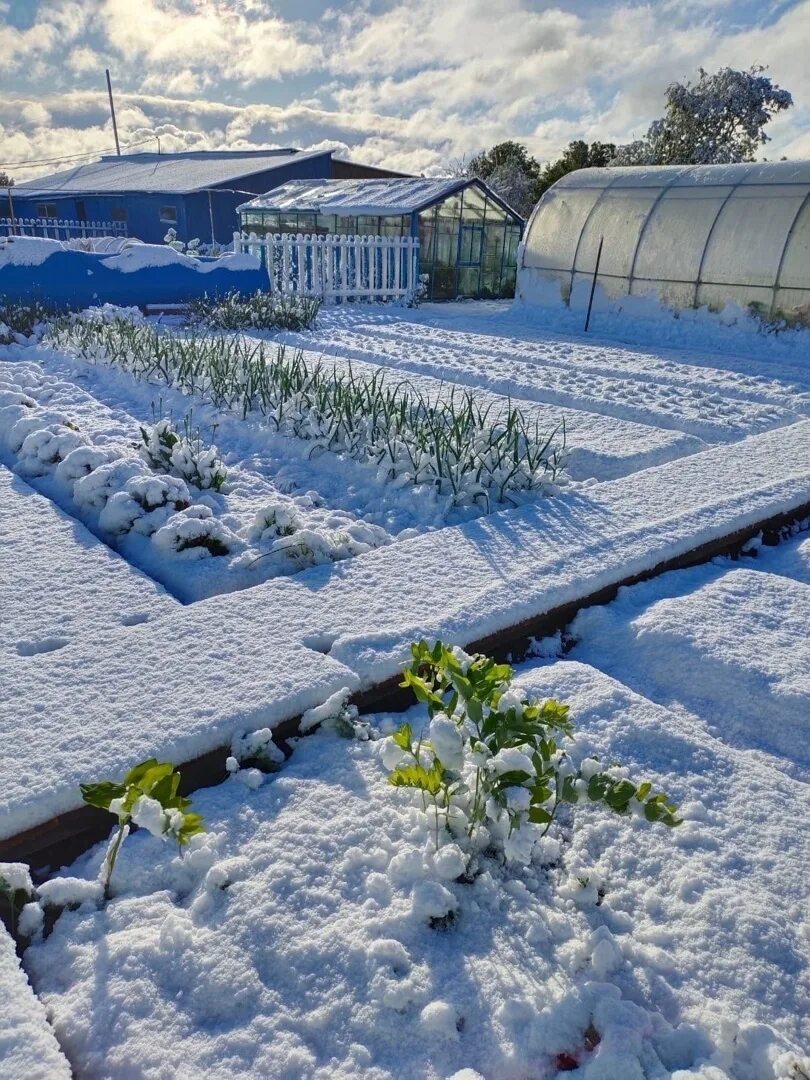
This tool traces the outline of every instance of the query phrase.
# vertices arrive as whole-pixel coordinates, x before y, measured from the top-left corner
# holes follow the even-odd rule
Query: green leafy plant
[[[181,848],[195,835],[205,831],[202,816],[189,811],[192,801],[179,795],[180,774],[171,763],[150,758],[132,768],[120,782],[106,780],[100,782],[80,785],[82,796],[85,803],[108,811],[118,817],[118,825],[111,838],[104,860],[102,874],[105,898],[109,899],[111,878],[121,845],[128,834],[132,824],[144,827],[154,835],[167,839],[173,838]]]
[[[602,767],[596,758],[588,758],[575,765],[567,752],[574,734],[568,706],[555,700],[533,701],[512,688],[513,668],[482,655],[470,655],[437,641],[433,646],[422,640],[412,646],[413,663],[404,673],[403,682],[427,708],[431,722],[425,737],[415,741],[410,725],[405,724],[392,736],[384,755],[391,785],[420,790],[425,808],[432,802],[436,848],[440,845],[440,825],[471,840],[485,827],[491,842],[509,860],[528,862],[535,842],[549,831],[563,805],[597,801],[618,814],[631,814],[675,828],[680,822],[675,805],[663,793],[654,793],[650,782],[634,783],[619,766]]]

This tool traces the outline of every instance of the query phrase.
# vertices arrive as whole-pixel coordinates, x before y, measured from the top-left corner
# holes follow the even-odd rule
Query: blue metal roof
[[[16,184],[15,189],[21,196],[38,197],[65,195],[120,194],[129,192],[183,194],[218,186],[237,183],[239,179],[285,166],[293,162],[330,155],[331,151],[302,152],[289,148],[281,149],[234,151],[198,151],[166,154],[148,153],[103,157],[99,162],[78,166],[67,171]]]

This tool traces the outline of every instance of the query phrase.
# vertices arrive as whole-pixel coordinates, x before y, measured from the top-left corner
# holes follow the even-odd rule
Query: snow
[[[26,754],[21,767],[13,753],[0,763],[0,836],[7,836],[77,805],[79,782],[121,771],[120,745],[133,762],[153,754],[180,762],[228,743],[236,730],[270,726],[314,706],[339,689],[369,686],[394,674],[407,656],[409,643],[427,634],[464,644],[502,630],[770,516],[806,505],[810,480],[810,425],[806,421],[611,482],[389,545],[338,566],[313,567],[290,578],[278,578],[241,593],[224,594],[186,608],[175,608],[146,626],[110,629],[101,646],[95,633],[71,640],[71,647],[34,661],[11,650],[1,676],[6,689],[0,696],[0,734],[16,747],[24,729]],[[163,713],[143,713],[144,683],[158,693]]]
[[[120,628],[148,622],[174,607],[176,603],[160,587],[126,563],[27,485],[0,465],[0,608],[4,612],[0,628],[0,649],[25,658],[28,664],[42,664],[37,655],[70,646],[71,642],[89,634],[103,636]]]
[[[492,860],[470,885],[449,876],[461,866],[457,845],[449,843],[434,856],[428,818],[415,798],[387,785],[378,741],[353,742],[324,731],[300,742],[285,768],[255,791],[233,780],[194,795],[209,830],[184,859],[143,832],[127,839],[116,868],[114,897],[104,910],[65,911],[48,940],[31,945],[24,957],[64,1047],[84,1076],[175,1073],[322,1078],[444,1078],[464,1070],[501,1078],[557,1074],[558,1055],[573,1055],[587,1078],[787,1079],[810,1037],[809,916],[803,884],[810,854],[798,841],[810,824],[805,785],[782,783],[779,762],[729,746],[692,718],[668,711],[584,663],[560,661],[523,666],[518,684],[527,692],[570,702],[582,749],[621,761],[672,792],[682,805],[687,822],[675,832],[583,805],[557,832],[551,858],[508,873]],[[94,880],[104,851],[101,844],[70,870]],[[567,884],[572,876],[588,881],[575,900]],[[386,731],[400,719],[381,715],[375,723]],[[418,728],[423,712],[414,708],[407,717]]]
[[[805,530],[772,549],[752,540],[739,562],[723,559],[626,588],[609,606],[582,610],[568,634],[535,643],[542,661],[521,665],[516,690],[569,703],[585,773],[616,761],[677,799],[684,822],[676,831],[586,804],[565,811],[541,841],[518,829],[508,840],[508,865],[460,834],[439,839],[417,796],[386,781],[402,755],[388,738],[402,716],[357,717],[348,696],[401,671],[410,642],[424,634],[464,646],[782,512],[800,514],[810,497],[810,373],[777,342],[759,361],[538,334],[502,307],[461,304],[394,315],[377,309],[328,313],[307,346],[346,363],[399,368],[427,385],[449,377],[488,395],[601,423],[619,432],[608,451],[629,466],[622,475],[602,469],[549,497],[485,516],[449,518],[415,491],[389,492],[355,462],[308,449],[160,387],[35,346],[0,349],[0,455],[37,488],[0,466],[0,742],[0,839],[81,805],[79,783],[114,778],[148,755],[179,763],[219,750],[226,782],[192,795],[208,829],[183,850],[163,841],[163,813],[149,798],[134,809],[142,828],[125,839],[106,906],[97,880],[105,843],[44,883],[19,916],[28,973],[79,1076],[175,1076],[521,1080],[577,1065],[582,1080],[793,1080],[810,1069],[810,917],[805,884],[810,869],[808,780],[810,541]],[[214,529],[240,550],[316,536],[334,519],[336,531],[381,529],[389,543],[351,558],[273,577],[203,575],[224,556],[188,561],[151,543],[175,514],[187,530]],[[200,427],[212,426],[229,477],[222,493],[151,473],[133,451],[152,402],[179,417],[191,404]],[[0,951],[0,988],[29,1027],[4,1025],[0,1054],[28,1041],[34,1068],[0,1065],[3,1076],[62,1075],[39,1044],[49,1034],[11,953],[8,979]],[[450,762],[459,750],[454,722],[415,707],[405,718]],[[312,735],[294,740],[290,759],[273,739],[278,723],[301,715]],[[533,770],[512,747],[488,764],[494,771]],[[126,529],[113,551],[98,540],[101,514]],[[182,606],[141,570],[195,602]],[[520,694],[505,694],[500,708],[520,707]]]
[[[7,1080],[69,1080],[72,1074],[68,1062],[62,1053],[47,1019],[46,1010],[34,994],[16,955],[12,939],[4,929],[0,926],[0,1013],[2,1020],[0,1027],[0,1073]]]
[[[423,178],[384,178],[325,180],[296,180],[290,181],[238,207],[238,212],[252,212],[261,210],[310,212],[343,216],[370,215],[405,215],[442,199],[460,189],[468,182],[464,179]]]
[[[324,155],[325,151],[297,152],[290,148],[258,151],[218,151],[166,153],[140,153],[104,157],[98,162],[77,166],[64,172],[21,182],[17,185],[22,196],[29,198],[65,193],[148,192],[183,194],[289,165]]]
[[[4,265],[27,266],[39,266],[53,254],[66,250],[65,245],[60,241],[44,238],[38,238],[23,236],[0,237],[0,268]]]
[[[667,431],[679,431],[707,442],[728,441],[795,421],[797,417],[810,415],[810,373],[800,354],[792,362],[776,364],[748,363],[732,356],[707,358],[701,354],[669,354],[659,349],[627,348],[595,338],[548,333],[548,327],[531,323],[525,310],[471,302],[426,307],[404,314],[348,306],[322,313],[314,333],[281,335],[282,339],[325,355],[385,365],[415,374],[430,375],[519,400],[521,407],[532,401],[556,407],[552,415],[565,416],[570,445],[592,451],[611,452],[622,436],[631,446]],[[549,317],[550,329],[570,329],[561,316],[558,328]],[[689,440],[681,440],[682,453],[689,452]],[[770,339],[778,356],[781,342]],[[598,422],[603,416],[622,423]],[[767,344],[759,338],[760,354]]]
[[[676,701],[703,716],[725,740],[741,746],[759,748],[810,768],[810,641],[806,633],[810,620],[810,585],[756,569],[721,569],[712,566],[668,575],[624,592],[613,606],[581,611],[570,632],[586,641],[585,654],[605,670],[620,671],[636,685],[643,685],[646,693],[665,704]],[[757,560],[744,560],[743,565],[757,565]]]
[[[123,273],[130,273],[151,267],[179,265],[204,273],[224,269],[239,271],[259,269],[259,260],[250,254],[228,253],[214,259],[201,259],[178,251],[167,245],[152,245],[143,243],[125,248],[119,253],[102,260],[103,267]]]

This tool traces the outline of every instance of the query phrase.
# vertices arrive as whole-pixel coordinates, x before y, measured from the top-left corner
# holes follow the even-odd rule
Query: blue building
[[[132,154],[105,156],[98,162],[17,184],[12,190],[14,215],[18,219],[118,222],[128,235],[150,243],[162,243],[169,228],[174,228],[182,241],[198,238],[204,243],[228,244],[239,225],[236,209],[247,196],[265,192],[292,179],[398,176],[402,174],[332,158],[332,150],[304,152],[290,148],[284,149]]]
[[[345,178],[324,180],[295,179],[238,207],[243,231],[260,235],[268,233],[339,234],[374,236],[414,236],[420,239],[420,272],[427,277],[427,299],[437,300],[461,297],[490,298],[513,296],[515,291],[517,250],[525,221],[480,179],[412,178]]]

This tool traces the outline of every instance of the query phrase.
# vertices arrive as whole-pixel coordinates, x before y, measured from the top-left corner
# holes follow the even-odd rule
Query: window
[[[177,208],[173,205],[168,205],[160,207],[160,221],[172,224],[177,224]]]
[[[58,218],[57,207],[56,203],[39,203],[37,206],[37,217],[42,218]]]
[[[77,220],[83,222],[87,220],[86,208],[84,200],[76,200],[76,214]]]
[[[113,221],[123,222],[127,222],[127,210],[123,207],[117,207],[112,209],[111,217]]]

